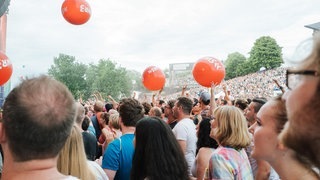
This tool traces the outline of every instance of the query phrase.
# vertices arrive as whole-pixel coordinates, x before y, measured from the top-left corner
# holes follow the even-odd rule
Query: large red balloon
[[[4,53],[0,52],[0,86],[4,85],[10,78],[12,74],[13,68],[12,69],[12,64],[8,58]]]
[[[61,10],[62,14],[66,21],[67,21],[72,24],[76,25],[80,25],[85,23],[90,19],[91,13],[91,9],[88,3],[84,0],[65,0],[62,5]]]
[[[163,88],[165,84],[165,75],[162,70],[157,67],[153,66],[149,66],[151,67],[146,68],[144,72],[143,71],[142,81],[143,85],[149,90],[154,91],[159,90]]]
[[[211,87],[211,85],[212,83],[219,84],[221,83],[225,76],[225,69],[223,64],[218,60],[212,57],[206,57],[198,60],[195,64],[192,71],[194,79],[201,85],[207,87]]]

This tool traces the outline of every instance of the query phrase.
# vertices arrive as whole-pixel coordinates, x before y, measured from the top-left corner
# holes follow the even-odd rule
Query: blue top
[[[124,134],[118,139],[116,139],[109,144],[103,156],[102,167],[103,169],[107,169],[115,171],[117,171],[114,179],[117,180],[129,180],[130,178],[130,174],[132,166],[132,160],[134,152],[134,146],[133,144],[134,134]]]

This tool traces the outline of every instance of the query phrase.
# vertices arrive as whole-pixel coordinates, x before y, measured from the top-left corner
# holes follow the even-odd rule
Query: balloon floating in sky
[[[65,20],[74,25],[80,25],[85,23],[90,19],[91,13],[91,9],[88,3],[84,0],[65,0],[62,5],[61,10],[63,16]]]
[[[142,78],[142,82],[146,89],[153,91],[159,90],[163,88],[165,84],[165,75],[162,70],[157,67],[153,66],[149,66],[151,67],[148,67],[144,70]]]
[[[205,57],[200,59],[195,63],[192,71],[194,79],[201,85],[205,87],[211,87],[211,85],[212,83],[219,84],[221,83],[225,76],[225,68],[223,64],[218,60],[212,57]]]
[[[11,61],[8,58],[4,53],[0,52],[0,86],[4,85],[10,78],[12,74],[13,70]]]

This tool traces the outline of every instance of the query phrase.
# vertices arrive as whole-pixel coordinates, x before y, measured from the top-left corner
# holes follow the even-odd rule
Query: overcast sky
[[[61,13],[61,6],[64,0],[12,0],[9,9],[7,28],[7,55],[11,60],[14,67],[13,84],[18,81],[18,77],[25,75],[36,75],[40,73],[46,73],[48,69],[53,63],[53,59],[61,53],[73,56],[78,60],[86,64],[109,58],[124,67],[142,72],[147,67],[153,65],[165,69],[171,63],[196,62],[200,57],[211,56],[224,61],[229,53],[240,52],[248,58],[248,54],[256,39],[262,36],[272,36],[283,49],[284,59],[290,58],[298,44],[312,35],[312,30],[305,28],[304,25],[320,22],[320,0],[288,0],[284,1],[274,0],[162,0],[155,1],[151,0],[88,0],[92,13],[90,20],[85,25],[75,26],[65,21]]]

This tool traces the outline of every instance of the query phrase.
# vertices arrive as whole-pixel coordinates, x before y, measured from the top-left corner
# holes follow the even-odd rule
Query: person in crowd
[[[88,116],[85,116],[84,118],[81,126],[84,131],[88,132],[93,135],[94,135],[95,139],[96,138],[95,133],[95,131],[93,127],[92,122]]]
[[[193,119],[195,125],[199,125],[198,124],[202,119],[201,114],[200,116],[201,111],[200,104],[197,98],[193,98],[193,107],[191,113],[191,119]]]
[[[57,164],[58,171],[66,175],[71,175],[77,177],[82,180],[106,180],[108,179],[106,175],[102,169],[97,163],[93,161],[87,160],[84,149],[82,136],[81,135],[80,130],[76,125],[72,127],[71,133],[59,154]]]
[[[175,104],[176,100],[169,100],[167,103],[166,107],[165,105],[165,110],[164,112],[165,116],[167,119],[167,125],[168,123],[171,128],[172,129],[174,128],[177,123],[177,121],[173,114],[173,108]]]
[[[90,133],[83,130],[82,127],[83,122],[85,118],[85,110],[81,103],[77,102],[76,105],[77,111],[75,119],[75,124],[79,129],[82,135],[85,151],[87,159],[93,161],[96,159],[97,143],[96,137]]]
[[[144,108],[138,100],[130,98],[122,99],[119,105],[119,120],[122,133],[122,136],[118,139],[113,140],[108,146],[104,153],[102,163],[102,167],[110,179],[118,179],[123,180],[130,179],[130,173],[132,165],[132,159],[134,151],[134,147],[133,143],[135,127],[137,122],[144,117]]]
[[[105,105],[105,109],[107,113],[108,112],[112,109],[113,109],[113,104],[109,102],[108,101]]]
[[[115,132],[114,132],[110,129],[109,124],[110,114],[106,112],[103,112],[101,115],[101,125],[102,129],[101,130],[101,134],[99,138],[99,144],[102,148],[102,154],[104,154],[104,152],[110,142],[112,142],[115,138]]]
[[[169,125],[167,125],[164,121],[157,117],[145,117],[138,122],[136,126],[135,137],[135,150],[132,163],[131,178],[133,180],[151,179],[156,180],[160,180],[164,179],[169,180],[184,180],[188,179],[188,166],[184,156],[182,150],[173,133]]]
[[[204,179],[206,170],[208,168],[209,164],[209,160],[213,152],[218,146],[217,142],[212,138],[210,137],[211,125],[210,120],[209,118],[205,118],[198,124],[197,135],[198,139],[197,144],[196,157],[193,165],[192,166],[191,170],[193,177],[195,177],[200,180]]]
[[[160,118],[161,120],[162,118],[162,111],[160,107],[152,107],[149,112],[149,116],[155,116]]]
[[[261,159],[269,162],[272,167],[277,171],[281,179],[318,179],[320,178],[312,169],[306,160],[300,157],[296,152],[289,148],[285,147],[278,137],[284,126],[287,121],[287,116],[285,107],[285,103],[282,101],[280,96],[268,101],[260,110],[257,115],[257,121],[250,128],[254,135],[254,142],[255,146],[252,152],[252,157],[258,160]]]
[[[246,153],[244,149],[250,144],[250,138],[247,125],[246,120],[242,112],[237,108],[233,106],[221,106],[216,108],[213,114],[213,118],[211,124],[211,129],[210,136],[218,142],[219,146],[213,153],[209,162],[209,179],[244,179],[248,180],[253,179],[253,176],[248,158]]]
[[[234,100],[234,97],[231,96],[231,92],[229,88],[228,90],[227,87],[226,83],[221,83],[222,85],[221,84],[224,93],[225,95],[224,94],[224,99],[222,101],[224,106],[225,105],[232,105],[232,100]]]
[[[0,142],[2,146],[4,155],[4,164],[1,179],[5,180],[20,179],[76,179],[75,177],[62,175],[57,169],[57,158],[60,151],[64,145],[71,131],[74,121],[76,110],[73,96],[65,85],[47,76],[40,76],[33,78],[24,80],[21,84],[16,87],[10,92],[5,101],[3,108],[3,119],[0,123]]]
[[[152,108],[151,104],[147,102],[143,102],[142,104],[144,108],[144,112],[145,116],[148,116],[149,114],[150,109]]]
[[[110,114],[106,112],[102,112],[100,116],[100,120],[101,134],[98,140],[99,144],[101,145],[105,142],[107,134],[111,131],[108,125]]]
[[[260,109],[267,101],[267,99],[263,97],[257,97],[253,99],[252,99],[251,103],[250,103],[246,109],[245,108],[244,114],[246,118],[248,123],[248,128],[256,122],[256,118],[257,114]]]
[[[254,148],[253,138],[251,135],[251,141],[250,145],[246,149],[247,154],[249,158],[253,174],[256,180],[257,179],[278,179],[278,175],[277,174],[273,169],[268,162],[261,159],[257,160],[252,157],[251,153]],[[267,102],[267,99],[262,97],[258,98],[259,97],[252,99],[251,103],[250,103],[245,111],[244,111],[246,119],[247,119],[248,127],[250,127],[255,123],[256,123],[257,118],[257,114],[262,106]]]
[[[120,138],[120,137],[122,134],[120,128],[119,117],[119,113],[117,112],[118,113],[111,114],[109,118],[109,122],[108,125],[111,130],[114,134],[114,138]]]
[[[200,113],[202,117],[202,119],[208,117],[208,113],[210,108],[209,104],[210,104],[211,95],[207,92],[204,91],[200,93],[199,104],[201,109],[201,113]]]
[[[320,147],[320,115],[319,111],[320,103],[320,80],[319,76],[320,72],[320,36],[319,32],[314,34],[314,45],[311,54],[306,59],[299,63],[295,69],[288,69],[286,73],[286,80],[288,91],[284,94],[283,99],[285,102],[289,120],[283,132],[282,138],[284,143],[287,147],[291,148],[297,152],[299,156],[302,156],[309,160],[319,171],[320,167],[320,155],[319,151]]]
[[[88,132],[95,136],[96,136],[95,128],[94,127],[90,118],[93,116],[93,112],[89,110],[89,106],[87,105],[84,106],[85,112],[84,122],[85,121],[87,120],[85,119],[89,119],[90,121],[88,125],[89,126],[85,128],[81,128],[85,131],[89,130],[88,131]]]
[[[98,100],[97,100],[94,105],[93,107],[94,109],[94,114],[91,118],[91,121],[95,130],[95,134],[98,142],[101,135],[102,123],[101,115],[103,112],[104,107],[104,103],[102,101]],[[100,145],[99,144],[98,149],[96,155],[96,157],[100,157],[102,154],[102,146]]]
[[[107,98],[111,101],[112,105],[112,109],[118,110],[119,106],[119,103],[110,95],[108,95]]]
[[[94,109],[94,116],[91,117],[91,120],[95,130],[96,135],[96,139],[98,140],[101,134],[101,128],[100,124],[101,120],[101,115],[103,112],[104,104],[103,102],[98,100],[99,101],[96,101],[93,107]]]
[[[244,112],[247,107],[248,107],[248,103],[247,100],[243,99],[236,99],[234,103],[234,107],[235,106],[242,110]]]
[[[178,122],[174,128],[173,127],[173,132],[180,145],[188,163],[189,173],[191,176],[191,172],[190,170],[195,158],[196,148],[197,137],[196,136],[196,129],[195,125],[191,119],[189,118],[191,113],[193,103],[192,100],[186,97],[179,97],[175,103],[174,107],[173,108],[173,116],[177,118],[177,122]]]

